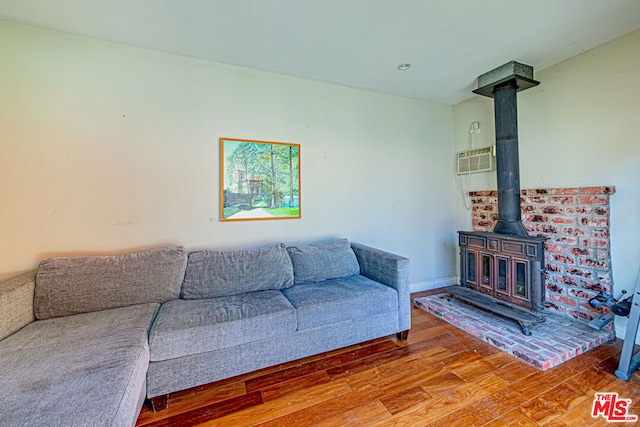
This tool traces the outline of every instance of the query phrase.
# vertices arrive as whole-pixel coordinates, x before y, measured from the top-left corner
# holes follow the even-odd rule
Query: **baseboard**
[[[412,293],[435,289],[457,284],[459,281],[457,275],[449,277],[427,281],[415,282],[410,284],[410,292]]]
[[[627,325],[623,325],[616,322],[615,326],[616,336],[618,338],[624,340],[626,336],[627,329]],[[636,336],[635,344],[640,344],[640,331]]]
[[[616,337],[624,340],[624,339],[626,335],[626,325],[621,325],[617,322],[614,322],[614,328],[616,332]]]

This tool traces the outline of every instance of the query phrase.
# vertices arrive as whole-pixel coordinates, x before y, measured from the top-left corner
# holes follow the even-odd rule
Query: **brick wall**
[[[610,212],[609,197],[615,193],[615,187],[584,187],[580,188],[530,189],[521,191],[521,205],[523,225],[531,236],[540,236],[548,239],[545,245],[546,290],[545,299],[545,309],[587,322],[605,312],[609,309],[596,310],[588,304],[588,300],[600,291],[613,293],[609,234]],[[497,191],[475,191],[469,193],[472,204],[473,231],[492,231],[497,215]]]

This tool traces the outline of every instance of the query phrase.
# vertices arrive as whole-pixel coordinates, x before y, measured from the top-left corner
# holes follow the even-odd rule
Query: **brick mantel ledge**
[[[533,189],[525,189],[521,190],[521,196],[546,194],[553,195],[565,195],[588,194],[604,194],[608,195],[615,194],[616,190],[615,186],[599,186],[597,187],[564,188]],[[483,191],[471,191],[468,193],[470,197],[479,196],[490,196],[497,197],[498,193],[497,190],[485,190]]]

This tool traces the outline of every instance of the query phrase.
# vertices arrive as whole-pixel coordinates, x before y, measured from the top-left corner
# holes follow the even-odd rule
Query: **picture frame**
[[[301,186],[300,171],[300,145],[295,143],[275,142],[229,138],[220,138],[220,221],[237,221],[291,219],[301,219],[300,190]]]

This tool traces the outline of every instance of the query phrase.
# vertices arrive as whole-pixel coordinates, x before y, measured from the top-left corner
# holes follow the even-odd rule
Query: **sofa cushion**
[[[318,244],[299,246],[288,246],[287,251],[292,260],[295,284],[319,282],[330,279],[346,277],[358,275],[360,271],[358,262],[348,240],[346,239],[337,239],[331,241]]]
[[[296,309],[299,331],[338,323],[349,320],[367,317],[397,311],[398,307],[397,293],[394,289],[362,276],[353,276],[348,278],[334,279],[323,282],[296,285],[282,292]]]
[[[188,299],[211,298],[264,290],[279,290],[293,285],[293,268],[283,243],[271,247],[247,250],[223,251],[204,250],[194,251],[189,254],[185,277],[182,289],[182,298]]]
[[[63,257],[47,259],[40,264],[36,278],[34,309],[36,318],[43,319],[146,303],[160,303],[179,297],[186,264],[186,255],[182,247],[167,247],[114,256],[93,256],[70,258]]]
[[[0,340],[10,335],[35,320],[33,306],[33,299],[35,284],[35,271],[33,271],[8,280],[0,284]]]
[[[189,300],[176,300],[165,303],[160,309],[149,336],[151,361],[165,360],[239,345],[246,343],[279,336],[296,331],[296,315],[293,307],[280,291],[268,290],[207,299]]]
[[[148,354],[147,333],[159,304],[145,304],[92,313],[88,313],[33,322],[14,334],[0,342],[0,376],[2,383],[0,390],[0,418],[2,425],[56,426],[131,426],[135,424],[145,391],[146,372],[148,367]]]

